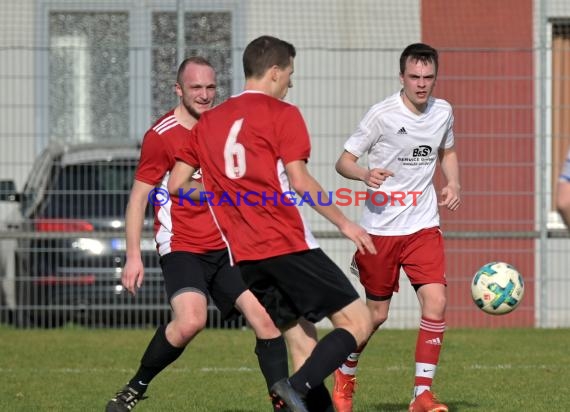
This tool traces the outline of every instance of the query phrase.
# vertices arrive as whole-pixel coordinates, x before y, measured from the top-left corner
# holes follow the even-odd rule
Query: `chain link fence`
[[[143,241],[147,277],[138,297],[127,296],[119,284],[124,257],[124,208],[137,155],[137,143],[154,120],[178,103],[173,89],[178,60],[198,53],[210,59],[218,71],[218,103],[242,89],[241,52],[250,39],[266,33],[289,40],[298,48],[293,84],[287,100],[300,106],[312,136],[311,171],[327,190],[362,191],[358,184],[344,180],[333,169],[345,141],[370,106],[399,89],[398,58],[405,45],[422,40],[440,50],[440,69],[435,94],[454,106],[456,143],[461,165],[463,205],[457,213],[441,212],[446,244],[449,299],[447,324],[453,327],[570,327],[569,238],[554,208],[555,185],[570,142],[570,3],[564,0],[447,1],[443,0],[372,1],[368,0],[265,1],[51,0],[4,0],[0,22],[0,321],[25,326],[55,326],[70,322],[109,327],[141,326],[164,322],[169,316],[150,227]],[[479,312],[471,301],[469,284],[475,271],[486,262],[499,260],[511,263],[523,273],[527,288],[523,304],[508,316],[493,317]],[[360,288],[348,269],[354,247],[327,222],[305,206],[303,210],[324,249]],[[403,275],[400,293],[395,297],[387,328],[417,327],[419,312],[413,290]],[[30,210],[55,206],[45,200],[55,194],[61,215],[30,218]],[[243,320],[223,325],[212,306],[211,327],[241,327]],[[357,221],[362,206],[353,201],[342,210]],[[88,166],[80,159],[81,147],[92,155]],[[436,175],[437,188],[444,182],[440,174]]]

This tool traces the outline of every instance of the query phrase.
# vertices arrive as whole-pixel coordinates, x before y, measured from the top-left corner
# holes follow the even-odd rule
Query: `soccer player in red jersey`
[[[243,313],[256,334],[256,352],[269,387],[279,379],[288,375],[286,346],[280,332],[256,297],[247,289],[237,267],[231,266],[226,246],[206,205],[201,204],[179,206],[178,202],[168,196],[166,185],[175,160],[174,154],[184,143],[188,133],[195,125],[201,115],[212,107],[216,93],[216,78],[214,69],[205,58],[193,57],[183,61],[178,70],[176,92],[180,99],[179,105],[160,118],[145,134],[138,165],[126,212],[126,261],[122,274],[122,284],[134,295],[144,282],[144,267],[141,257],[140,244],[146,207],[150,198],[155,209],[154,230],[166,291],[173,313],[172,321],[158,328],[143,355],[138,370],[128,383],[107,405],[106,412],[130,411],[143,396],[153,378],[181,355],[187,344],[206,326],[209,293],[226,320],[236,314],[236,308]]]
[[[349,220],[335,205],[328,205],[328,198],[322,187],[309,173],[306,164],[310,156],[310,138],[303,118],[298,108],[282,100],[290,87],[296,53],[294,45],[271,36],[262,36],[249,43],[242,56],[246,82],[244,91],[204,114],[189,135],[188,142],[176,156],[177,161],[168,184],[169,192],[183,197],[193,173],[201,167],[205,191],[213,194],[211,210],[228,244],[231,255],[238,264],[249,287],[260,300],[278,326],[288,322],[295,322],[302,317],[314,323],[328,316],[335,329],[320,340],[305,363],[291,376],[276,383],[273,387],[274,396],[281,398],[293,412],[308,410],[304,399],[309,390],[321,384],[372,332],[370,313],[345,274],[320,249],[294,203],[294,192],[324,202],[313,202],[314,209],[338,227],[343,234],[354,242],[361,252],[376,253],[370,237],[363,228]]]

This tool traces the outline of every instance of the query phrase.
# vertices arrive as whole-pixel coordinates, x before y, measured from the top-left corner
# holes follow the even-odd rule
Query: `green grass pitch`
[[[71,327],[57,330],[17,330],[0,326],[0,411],[103,411],[109,397],[125,383],[134,372],[153,330],[91,330]],[[447,403],[451,411],[513,412],[518,411],[570,411],[570,397],[568,387],[570,380],[570,329],[450,329],[446,333],[441,360],[433,389],[441,400]],[[209,330],[201,333],[189,346],[183,355],[153,381],[147,392],[148,398],[136,407],[135,411],[201,411],[224,412],[271,411],[264,384],[253,352],[254,336],[250,330]],[[412,330],[382,330],[375,335],[361,359],[358,377],[359,383],[355,397],[355,412],[372,411],[406,411],[410,398],[413,375],[413,356],[416,332]]]

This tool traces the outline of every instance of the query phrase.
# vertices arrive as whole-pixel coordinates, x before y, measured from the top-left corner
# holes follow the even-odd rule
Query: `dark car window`
[[[124,160],[120,161],[68,165],[61,168],[56,165],[57,171],[54,175],[46,191],[46,196],[37,217],[44,218],[105,218],[110,217],[123,218],[137,162]]]

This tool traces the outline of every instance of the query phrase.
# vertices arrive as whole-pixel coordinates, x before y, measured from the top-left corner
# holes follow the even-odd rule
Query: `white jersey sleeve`
[[[345,144],[344,149],[355,156],[359,158],[366,154],[379,139],[382,134],[381,123],[377,115],[377,107],[373,106],[365,115],[360,122],[357,128]]]
[[[440,146],[441,149],[449,149],[453,147],[454,145],[454,136],[453,129],[454,121],[454,117],[450,108],[450,118],[448,122],[447,131],[444,136],[444,137]]]

